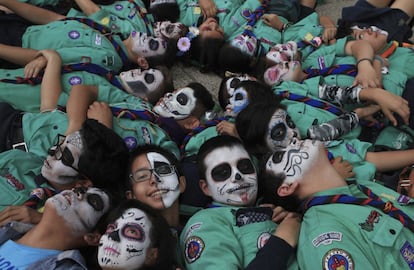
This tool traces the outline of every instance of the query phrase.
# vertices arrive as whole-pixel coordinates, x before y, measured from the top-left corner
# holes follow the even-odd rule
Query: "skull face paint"
[[[163,169],[167,166],[172,166],[171,165],[167,158],[160,154],[155,152],[151,152],[146,154],[152,168],[156,171],[153,172],[155,175],[157,183],[157,187],[161,195],[164,206],[167,208],[171,207],[174,202],[176,201],[179,196],[180,192],[179,185],[179,177],[177,174],[176,170],[169,167],[169,170]]]
[[[165,54],[167,48],[167,44],[165,40],[162,38],[158,38],[160,37],[155,38],[144,33],[133,31],[131,34],[132,43],[132,47],[131,49],[132,51],[140,56],[145,57],[149,57],[161,55]]]
[[[285,174],[285,178],[284,183],[290,184],[294,182],[301,181],[305,172],[313,165],[315,161],[318,157],[319,148],[320,144],[318,141],[304,140],[304,141],[294,138],[289,145],[285,148],[280,149],[275,151],[271,157],[267,160],[266,165],[266,171],[271,172],[277,175]]]
[[[277,109],[272,116],[269,122],[268,127],[267,134],[266,132],[265,139],[266,145],[270,150],[274,151],[279,148],[288,146],[288,145],[293,138],[300,138],[299,130],[298,130],[293,122],[290,117],[284,109]]]
[[[184,29],[186,28],[183,24],[178,22],[174,23],[173,23],[169,21],[163,21],[159,22],[155,22],[154,27],[154,36],[159,37],[161,37],[170,39],[174,39],[178,40],[179,38],[183,36]]]
[[[288,43],[284,44],[277,44],[271,48],[270,49],[268,53],[266,55],[266,59],[269,65],[271,63],[275,64],[288,61],[292,61],[295,60],[297,52],[297,46],[296,42],[290,41]]]
[[[152,223],[145,213],[141,210],[136,208],[130,208],[125,211],[114,223],[108,224],[105,234],[101,236],[98,252],[98,262],[101,267],[112,269],[140,269],[140,267],[144,265],[148,250],[151,246],[150,232],[152,227]]]
[[[263,77],[266,84],[270,85],[271,86],[276,85],[284,81],[299,81],[299,75],[301,71],[300,67],[301,67],[299,62],[297,61],[293,61],[289,62],[285,62],[279,63],[267,69],[266,70]]]
[[[161,116],[166,117],[171,117],[177,120],[181,120],[186,118],[190,116],[192,112],[196,105],[196,99],[194,95],[194,90],[188,87],[186,87],[175,91],[171,93],[167,93],[164,97],[160,99],[152,110]]]
[[[145,98],[151,93],[157,91],[163,82],[164,76],[160,70],[154,69],[143,70],[141,69],[133,69],[125,72],[121,72],[119,76],[122,84],[127,92],[131,94],[140,98]]]
[[[75,235],[78,236],[90,231],[96,224],[101,216],[109,210],[110,200],[107,194],[98,188],[90,188],[80,187],[69,190],[65,190],[48,199],[46,203],[53,206],[57,214],[62,217],[71,228]]]
[[[215,149],[208,154],[203,161],[206,166],[206,170],[205,172],[207,185],[212,197],[215,202],[236,206],[246,206],[254,204],[256,199],[258,186],[257,183],[257,174],[252,162],[246,150],[242,147],[237,145],[238,146],[226,147],[222,147]]]
[[[249,103],[248,93],[247,92],[244,88],[240,87],[235,90],[233,94],[229,99],[229,103],[226,107],[226,114],[233,117],[236,117],[240,111],[242,111]]]
[[[231,45],[236,48],[237,48],[244,53],[250,56],[254,56],[256,51],[257,45],[257,39],[254,37],[253,37],[246,35],[241,35],[243,34],[239,35],[232,40]]]

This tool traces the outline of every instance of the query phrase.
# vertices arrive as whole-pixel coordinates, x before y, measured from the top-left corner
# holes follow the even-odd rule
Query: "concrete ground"
[[[175,88],[179,88],[184,86],[190,82],[198,82],[202,84],[216,97],[219,86],[221,79],[220,77],[214,74],[208,74],[202,73],[195,67],[191,67],[185,66],[181,63],[177,63],[172,69],[174,81]],[[353,5],[357,0],[324,0],[323,3],[317,6],[317,10],[320,15],[325,15],[329,16],[336,22],[340,16],[342,7],[349,6]]]

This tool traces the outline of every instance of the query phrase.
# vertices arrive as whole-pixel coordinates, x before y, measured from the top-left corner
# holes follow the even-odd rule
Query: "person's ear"
[[[100,239],[102,235],[99,233],[96,232],[92,233],[88,233],[83,237],[85,242],[90,246],[98,246],[99,244]]]
[[[190,115],[190,116],[186,118],[183,125],[185,129],[190,130],[191,130],[199,126],[200,124],[200,120],[196,117],[192,115]]]
[[[155,265],[159,256],[158,253],[158,248],[149,248],[147,252],[145,263],[145,265],[150,266],[151,266]]]
[[[75,186],[76,187],[86,187],[90,188],[88,187],[93,187],[93,182],[89,179],[80,179],[82,180],[78,180]]]
[[[144,57],[141,56],[137,57],[137,63],[140,68],[144,69],[148,69],[149,67],[148,61],[144,58]]]
[[[299,184],[298,182],[294,182],[292,183],[283,183],[279,186],[277,190],[277,194],[281,197],[284,197],[292,195],[296,190]]]
[[[126,198],[129,199],[135,199],[135,197],[132,191],[130,190],[129,190],[125,192]]]
[[[179,185],[180,193],[183,193],[185,191],[186,185],[186,180],[185,176],[180,176],[179,179]]]
[[[211,197],[211,193],[208,187],[207,181],[204,179],[200,179],[199,182],[200,189],[202,190],[205,195]]]

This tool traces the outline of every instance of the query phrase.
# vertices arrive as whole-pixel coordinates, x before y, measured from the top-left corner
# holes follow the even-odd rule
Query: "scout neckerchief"
[[[197,134],[201,132],[209,127],[215,126],[220,122],[224,120],[228,120],[228,117],[220,117],[205,122],[204,124],[201,124],[197,127],[191,130],[184,138],[181,145],[180,146],[181,158],[184,158],[185,156],[185,149],[187,144],[192,137]]]
[[[246,14],[247,21],[246,25],[242,34],[244,36],[255,37],[257,41],[257,46],[256,50],[255,55],[256,58],[260,57],[263,53],[263,48],[260,43],[260,40],[256,38],[256,37],[253,31],[253,27],[254,27],[256,23],[268,9],[269,8],[270,0],[263,0],[260,6],[254,10],[254,11],[249,14]]]
[[[126,118],[132,120],[142,120],[149,121],[153,123],[155,123],[157,116],[153,113],[147,110],[139,110],[127,109],[114,106],[111,106],[110,108],[113,115],[114,116],[118,118]]]
[[[398,46],[398,42],[396,41],[392,41],[392,43],[390,47],[389,47],[382,53],[379,55],[383,58],[387,58],[395,52]]]
[[[139,13],[139,14],[143,21],[144,21],[147,33],[150,36],[152,36],[152,33],[149,27],[150,23],[149,18],[148,20],[147,14],[148,14],[146,9],[142,7],[141,7],[133,0],[128,0],[134,7]],[[133,15],[130,13],[132,15],[128,15],[128,18],[132,19]]]
[[[303,80],[318,76],[322,76],[324,77],[330,75],[339,75],[341,74],[355,77],[357,74],[357,69],[355,65],[347,64],[342,64],[338,65],[334,65],[330,67],[321,69],[309,68],[308,68],[303,71],[307,74]]]
[[[39,186],[43,183],[47,182],[45,178],[41,175],[37,175],[34,180],[36,184],[37,188],[33,190],[30,194],[30,198],[26,200],[23,205],[34,209],[38,209],[44,205],[47,199],[53,196],[58,193],[57,191],[51,188],[45,187],[43,187]]]
[[[401,210],[393,205],[393,203],[389,201],[385,202],[368,188],[362,185],[358,185],[358,188],[369,198],[360,198],[349,195],[343,194],[331,195],[319,196],[313,197],[305,201],[301,206],[302,212],[304,213],[310,208],[317,205],[321,205],[335,203],[347,204],[362,205],[368,205],[380,210],[384,213],[397,220],[407,228],[413,232],[414,232],[414,221],[406,214]]]
[[[65,74],[76,71],[84,71],[101,76],[107,80],[113,85],[122,90],[124,90],[124,88],[118,79],[113,71],[110,71],[96,64],[92,63],[78,63],[74,64],[70,64],[62,66],[61,74]],[[43,71],[35,77],[28,78],[24,78],[19,76],[15,77],[15,79],[0,79],[0,82],[18,84],[22,84],[37,85],[41,83],[44,75]]]
[[[304,39],[297,42],[297,48],[302,49],[308,46],[312,46],[310,48],[310,53],[314,51],[322,45],[323,41],[321,37],[319,36],[314,37],[312,34],[308,33],[307,33],[304,38]]]
[[[92,20],[88,18],[70,17],[66,17],[68,18],[62,19],[62,21],[67,20],[74,20],[82,23],[96,30],[109,40],[122,60],[124,66],[128,66],[129,64],[129,59],[127,55],[122,48],[120,44],[114,39],[110,29],[107,27],[103,25],[99,24]]]

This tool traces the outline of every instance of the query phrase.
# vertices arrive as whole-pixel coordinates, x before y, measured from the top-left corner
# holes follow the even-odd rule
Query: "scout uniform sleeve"
[[[230,210],[227,213],[216,211],[218,209],[206,209],[196,213],[188,222],[180,237],[181,250],[181,254],[184,258],[185,265],[187,270],[198,269],[206,270],[211,269],[234,269],[239,269],[243,261],[242,250],[236,237],[232,230],[232,220]]]

